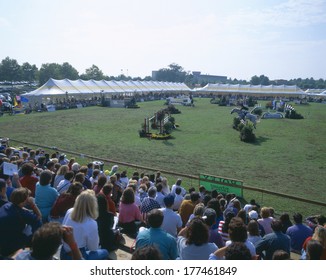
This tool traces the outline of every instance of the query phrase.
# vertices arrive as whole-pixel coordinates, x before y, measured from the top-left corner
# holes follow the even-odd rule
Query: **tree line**
[[[104,79],[107,80],[152,80],[152,76],[147,76],[144,78],[126,76],[122,74],[118,76],[111,76],[105,75],[101,69],[94,64],[85,70],[85,72],[81,74],[70,64],[67,61],[62,64],[54,63],[45,63],[41,65],[40,69],[35,65],[25,61],[21,66],[16,60],[6,56],[0,63],[0,81],[5,81],[9,83],[24,81],[30,83],[37,83],[39,86],[44,84],[49,78],[60,79],[69,79],[74,80],[78,79],[89,80],[89,79],[100,80]],[[302,89],[326,89],[326,80],[320,79],[316,80],[312,78],[270,81],[267,76],[263,75],[259,76],[255,75],[248,81],[239,79],[227,79],[227,83],[234,84],[270,85],[296,85]],[[203,79],[199,82],[195,76],[189,71],[185,71],[183,67],[175,63],[171,63],[168,67],[162,68],[157,71],[155,80],[160,81],[177,82],[181,82],[186,84],[192,88],[199,85],[204,86],[209,82]]]

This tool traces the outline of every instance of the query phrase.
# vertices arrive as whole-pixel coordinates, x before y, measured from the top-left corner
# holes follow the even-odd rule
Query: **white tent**
[[[111,81],[102,80],[98,81],[94,80],[70,80],[68,79],[58,80],[50,78],[46,83],[36,90],[21,95],[28,99],[30,103],[54,103],[56,99],[70,98],[83,99],[88,99],[94,97],[99,98],[103,96],[107,98],[113,95],[120,95],[131,96],[137,93],[141,94],[158,93],[164,93],[164,92],[173,94],[190,93],[191,91],[184,83],[175,83],[152,81],[121,81],[109,80]]]
[[[237,94],[259,96],[259,97],[268,96],[286,96],[301,97],[307,94],[297,86],[275,85],[264,86],[262,85],[246,85],[234,84],[236,85],[230,84],[208,84],[204,87],[195,89],[194,92],[202,94],[226,95],[230,94],[237,95]]]

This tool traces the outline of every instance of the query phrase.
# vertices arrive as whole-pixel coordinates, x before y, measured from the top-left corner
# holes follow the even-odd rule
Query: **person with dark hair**
[[[249,249],[248,248],[243,242],[234,242],[225,248],[225,260],[251,260],[252,258],[252,256]]]
[[[221,211],[221,207],[218,199],[216,198],[212,198],[207,204],[207,208],[210,208],[215,210],[216,214],[216,221],[213,226],[213,229],[217,229],[219,224],[219,222],[223,220],[223,212]]]
[[[291,240],[289,236],[283,233],[282,232],[282,224],[280,220],[274,219],[271,224],[271,225],[273,232],[264,236],[261,241],[259,241],[256,245],[256,251],[261,257],[262,258],[267,260],[271,260],[273,255],[275,251],[280,250],[282,250],[286,252],[290,255],[290,248]]]
[[[107,177],[106,175],[102,173],[103,174],[99,174],[97,182],[93,187],[93,189],[96,195],[100,192],[103,187],[107,182]],[[113,184],[112,185],[113,187]],[[119,198],[120,200],[120,197]]]
[[[246,239],[248,238],[246,225],[244,223],[241,218],[237,217],[235,217],[231,219],[228,230],[230,240],[225,243],[227,247],[228,246],[234,242],[240,242],[244,243],[249,250],[253,259],[256,257],[256,250],[254,245],[249,241]]]
[[[225,218],[224,220],[220,221],[218,227],[218,231],[222,238],[224,242],[227,242],[229,240],[230,240],[228,231],[229,223],[230,223],[232,218],[236,216],[235,215],[234,213],[231,209],[227,209],[229,210],[224,212]]]
[[[8,200],[6,194],[7,187],[6,183],[4,179],[0,178],[0,207],[4,205],[4,204],[8,202]]]
[[[151,246],[147,246],[139,248],[134,251],[132,255],[131,260],[163,260],[162,254],[160,252],[158,248],[153,245],[149,245]]]
[[[43,223],[49,222],[48,221],[50,212],[55,202],[59,195],[58,191],[50,185],[52,178],[52,174],[49,170],[44,170],[40,175],[40,180],[36,185],[35,199],[35,203],[38,207],[40,210],[42,214],[42,219]]]
[[[30,190],[31,192],[31,196],[34,197],[35,197],[35,195],[36,183],[40,180],[33,174],[35,167],[32,163],[28,162],[26,162],[21,166],[21,170],[22,176],[19,180],[22,186]]]
[[[132,236],[136,236],[139,228],[142,223],[144,223],[139,207],[135,204],[135,197],[133,189],[129,187],[127,187],[123,192],[119,206],[118,226],[121,227],[121,232],[128,234]]]
[[[310,240],[317,240],[322,245],[323,249],[321,257],[322,260],[326,260],[326,228],[321,226],[316,226],[314,232],[312,236],[307,238],[304,243],[302,247],[303,247],[302,249],[301,258],[299,259],[306,259],[307,257],[307,245]]]
[[[61,193],[55,202],[51,210],[50,215],[50,221],[62,223],[66,213],[68,209],[72,208],[78,195],[83,191],[83,185],[77,182],[71,184],[66,192]]]
[[[255,220],[250,220],[247,226],[248,236],[248,241],[250,241],[254,246],[263,238],[260,236],[259,229],[259,225],[257,221]]]
[[[164,216],[164,219],[161,228],[170,234],[174,237],[177,237],[178,232],[181,230],[182,226],[182,222],[181,218],[179,214],[173,211],[174,198],[172,194],[167,194],[169,195],[165,196],[163,201],[165,205],[165,208],[161,208],[160,210],[161,210]]]
[[[56,189],[60,194],[66,192],[74,179],[74,177],[75,175],[73,171],[69,171],[64,174],[64,179],[59,182]]]
[[[209,240],[207,240],[211,243],[215,243],[218,248],[224,247],[225,246],[225,242],[223,240],[221,236],[218,232],[217,228],[213,228],[216,223],[216,212],[214,209],[210,208],[206,208],[203,214],[203,217],[202,217],[206,225],[208,226],[209,230]]]
[[[76,244],[73,233],[73,228],[66,226],[62,226],[58,223],[54,222],[50,222],[43,225],[34,233],[31,244],[31,250],[25,250],[17,254],[15,258],[17,260],[51,260],[55,259],[54,256],[62,243],[62,240],[68,244],[71,250],[72,255],[72,259],[77,260],[81,260],[82,256],[80,251]]]
[[[179,187],[178,186],[175,190],[174,202],[173,209],[175,211],[179,211],[180,205],[181,205],[183,200],[184,200],[184,198],[181,193],[182,191],[183,190]]]
[[[171,235],[163,230],[161,226],[163,222],[164,216],[161,210],[157,209],[153,209],[148,213],[147,218],[147,222],[149,229],[142,228],[139,232],[136,239],[136,250],[139,248],[145,247],[150,245],[154,245],[161,253],[164,260],[175,260],[178,255],[177,250],[177,246],[175,238]]]
[[[157,192],[157,191],[156,187],[150,187],[148,190],[148,197],[146,197],[142,200],[140,208],[142,215],[143,213],[144,220],[145,218],[147,213],[154,209],[158,209],[162,207],[160,205],[155,199]]]
[[[321,259],[323,252],[323,247],[319,241],[315,240],[310,240],[307,245],[306,255],[306,259],[309,260],[321,260]]]
[[[282,232],[285,234],[288,228],[293,225],[291,221],[288,213],[283,213],[279,218],[282,223]]]
[[[115,216],[117,216],[116,207],[114,201],[113,202],[111,195],[112,197],[113,185],[110,183],[106,183],[102,188],[98,195],[100,195],[104,196],[107,202],[108,208],[107,210],[113,214]]]
[[[302,224],[303,218],[301,214],[296,212],[293,216],[293,220],[295,224],[287,229],[286,233],[291,239],[291,250],[296,253],[301,254],[302,247],[305,240],[313,234],[313,230],[307,226]]]
[[[29,190],[25,188],[18,188],[13,191],[10,198],[10,202],[8,202],[1,207],[0,208],[0,255],[7,257],[14,253],[18,250],[30,245],[31,240],[32,236],[31,234],[27,235],[23,232],[26,227],[30,225],[32,235],[41,225],[41,219],[40,214],[33,201],[33,198],[29,196]],[[34,211],[32,212],[23,207],[27,206]]]
[[[289,253],[288,253],[283,250],[277,250],[273,253],[272,260],[290,260],[290,256]]]
[[[190,200],[188,200],[184,199],[180,206],[179,211],[183,224],[184,227],[187,223],[191,214],[193,213],[195,207],[200,201],[200,196],[198,192],[192,192],[190,195]]]
[[[177,241],[179,256],[180,260],[207,260],[210,254],[217,250],[217,247],[215,243],[209,243],[209,230],[202,218],[194,217],[190,222],[188,226],[184,228],[179,232]]]
[[[306,218],[305,222],[308,226],[314,230],[318,225],[321,226],[322,226],[326,225],[326,216],[322,215],[314,215]]]
[[[180,178],[178,178],[175,184],[172,185],[171,192],[172,195],[175,195],[175,191],[177,187],[181,188],[181,195],[184,197],[186,195],[187,191],[181,186],[182,182],[182,179]]]
[[[92,189],[92,183],[91,183],[87,174],[88,170],[87,166],[81,166],[79,170],[79,173],[83,173],[84,175],[84,182],[82,183],[85,189]]]

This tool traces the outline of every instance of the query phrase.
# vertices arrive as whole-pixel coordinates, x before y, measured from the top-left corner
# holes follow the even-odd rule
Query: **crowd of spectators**
[[[108,259],[111,252],[119,248],[119,235],[123,233],[135,239],[133,259],[229,260],[240,259],[263,260],[290,259],[292,253],[298,254],[302,260],[315,259],[326,259],[326,216],[318,215],[304,218],[300,213],[282,213],[278,218],[273,207],[261,206],[253,199],[243,205],[234,194],[223,194],[216,191],[208,191],[202,186],[187,188],[179,177],[170,188],[168,180],[159,171],[155,174],[140,174],[136,171],[129,176],[126,170],[120,171],[118,165],[113,165],[111,169],[103,170],[103,166],[95,161],[83,166],[75,160],[57,152],[50,155],[41,149],[33,150],[26,147],[14,148],[2,146],[0,152],[0,255],[2,259],[74,259],[95,260]],[[17,170],[8,174],[6,165],[17,165]]]

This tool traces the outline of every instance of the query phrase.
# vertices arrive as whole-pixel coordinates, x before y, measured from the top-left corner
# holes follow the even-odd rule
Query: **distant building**
[[[201,72],[199,71],[193,71],[192,73],[195,81],[200,84],[201,83],[222,83],[227,82],[227,76],[219,76],[215,75],[201,74]]]

